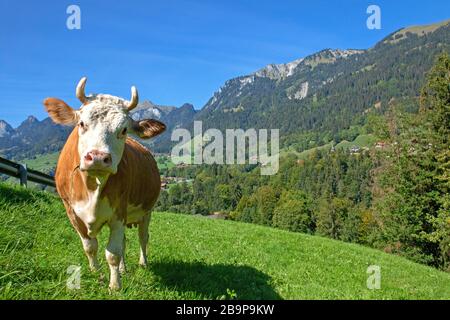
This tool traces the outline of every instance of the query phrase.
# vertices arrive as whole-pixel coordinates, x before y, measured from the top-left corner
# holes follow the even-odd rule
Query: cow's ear
[[[43,103],[50,117],[54,122],[58,124],[69,125],[76,125],[78,118],[76,111],[69,106],[63,101],[59,99],[55,98],[46,98]]]
[[[166,128],[165,124],[159,121],[152,119],[148,119],[144,120],[138,121],[133,121],[133,130],[136,135],[143,139],[148,139],[152,137],[156,136],[164,131]]]

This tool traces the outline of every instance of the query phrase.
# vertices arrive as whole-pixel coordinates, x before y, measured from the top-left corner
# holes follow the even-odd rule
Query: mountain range
[[[54,124],[50,118],[46,118],[40,121],[34,116],[30,116],[15,129],[5,121],[0,119],[0,155],[9,158],[19,160],[25,158],[31,157],[37,154],[43,154],[57,151],[61,149],[72,128],[65,126]],[[165,133],[170,141],[170,133],[173,128],[185,126],[191,122],[196,112],[192,104],[185,104],[180,107],[156,105],[150,101],[144,101],[136,107],[132,114],[132,118],[136,120],[147,118],[157,119],[166,124],[168,129]]]
[[[213,96],[196,116],[196,120],[204,120],[203,128],[212,127],[222,129],[227,127],[248,128],[280,128],[280,136],[286,139],[290,136],[296,137],[301,133],[316,133],[326,142],[332,139],[341,140],[340,133],[362,123],[366,114],[372,110],[383,112],[393,100],[397,100],[416,97],[424,81],[426,72],[430,69],[438,54],[444,51],[450,52],[450,21],[427,26],[405,28],[392,33],[372,47],[364,50],[340,50],[326,49],[307,57],[282,65],[270,65],[250,75],[238,77],[227,81]]]
[[[138,119],[151,117],[163,121],[169,128],[164,134],[150,142],[150,147],[157,152],[169,152],[172,143],[170,139],[171,131],[178,127],[191,129],[195,120],[203,121],[203,129],[216,128],[223,130],[227,128],[279,128],[283,146],[294,146],[300,150],[306,148],[311,140],[318,144],[347,139],[350,129],[364,124],[368,112],[385,112],[392,101],[416,98],[428,71],[440,52],[450,52],[450,19],[433,25],[404,28],[392,33],[369,49],[326,49],[306,57],[283,64],[271,64],[251,74],[237,77],[226,81],[199,111],[187,103],[179,107],[157,105],[149,101],[142,102],[133,113],[133,118]],[[61,148],[70,129],[53,124],[48,118],[41,121],[30,115],[19,127],[13,129],[6,121],[0,120],[0,154],[9,158],[20,159],[34,154],[52,152]]]

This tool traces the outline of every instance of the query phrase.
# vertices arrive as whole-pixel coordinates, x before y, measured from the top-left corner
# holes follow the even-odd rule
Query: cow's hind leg
[[[147,266],[147,246],[149,238],[149,233],[148,231],[150,219],[150,213],[149,213],[144,216],[142,220],[139,224],[138,228],[140,247],[140,254],[139,265],[145,267]]]
[[[119,267],[123,252],[124,236],[125,227],[121,221],[115,221],[109,224],[110,230],[110,235],[108,243],[105,251],[106,259],[109,265],[110,271],[110,281],[109,288],[113,290],[120,289],[121,285],[121,281],[120,276]]]
[[[125,232],[123,238],[122,256],[120,262],[119,269],[120,273],[124,274],[126,271],[125,257],[126,245],[126,237]]]

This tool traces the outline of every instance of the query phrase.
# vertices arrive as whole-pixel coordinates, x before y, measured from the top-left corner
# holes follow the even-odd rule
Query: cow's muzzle
[[[97,150],[91,150],[84,156],[82,170],[89,171],[108,171],[106,172],[112,171],[112,158],[111,154]]]

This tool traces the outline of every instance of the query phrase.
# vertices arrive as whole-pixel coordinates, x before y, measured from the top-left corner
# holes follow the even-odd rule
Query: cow
[[[149,236],[148,231],[151,213],[160,193],[160,177],[156,162],[151,153],[141,144],[128,135],[133,135],[143,139],[148,139],[157,135],[165,130],[165,125],[157,120],[149,119],[138,121],[133,120],[129,112],[138,105],[138,93],[134,85],[131,89],[132,96],[130,102],[112,95],[98,94],[85,95],[86,76],[79,81],[75,94],[82,104],[77,111],[58,98],[46,98],[43,103],[50,117],[55,123],[74,127],[65,144],[59,157],[55,174],[56,189],[64,205],[68,218],[81,239],[84,251],[88,259],[91,270],[96,271],[99,267],[97,257],[98,245],[97,236],[104,225],[108,225],[110,232],[109,239],[105,250],[106,260],[110,269],[109,289],[116,290],[121,288],[121,273],[125,273],[125,227],[138,226],[140,249],[139,265],[146,267],[147,263],[147,247]]]

